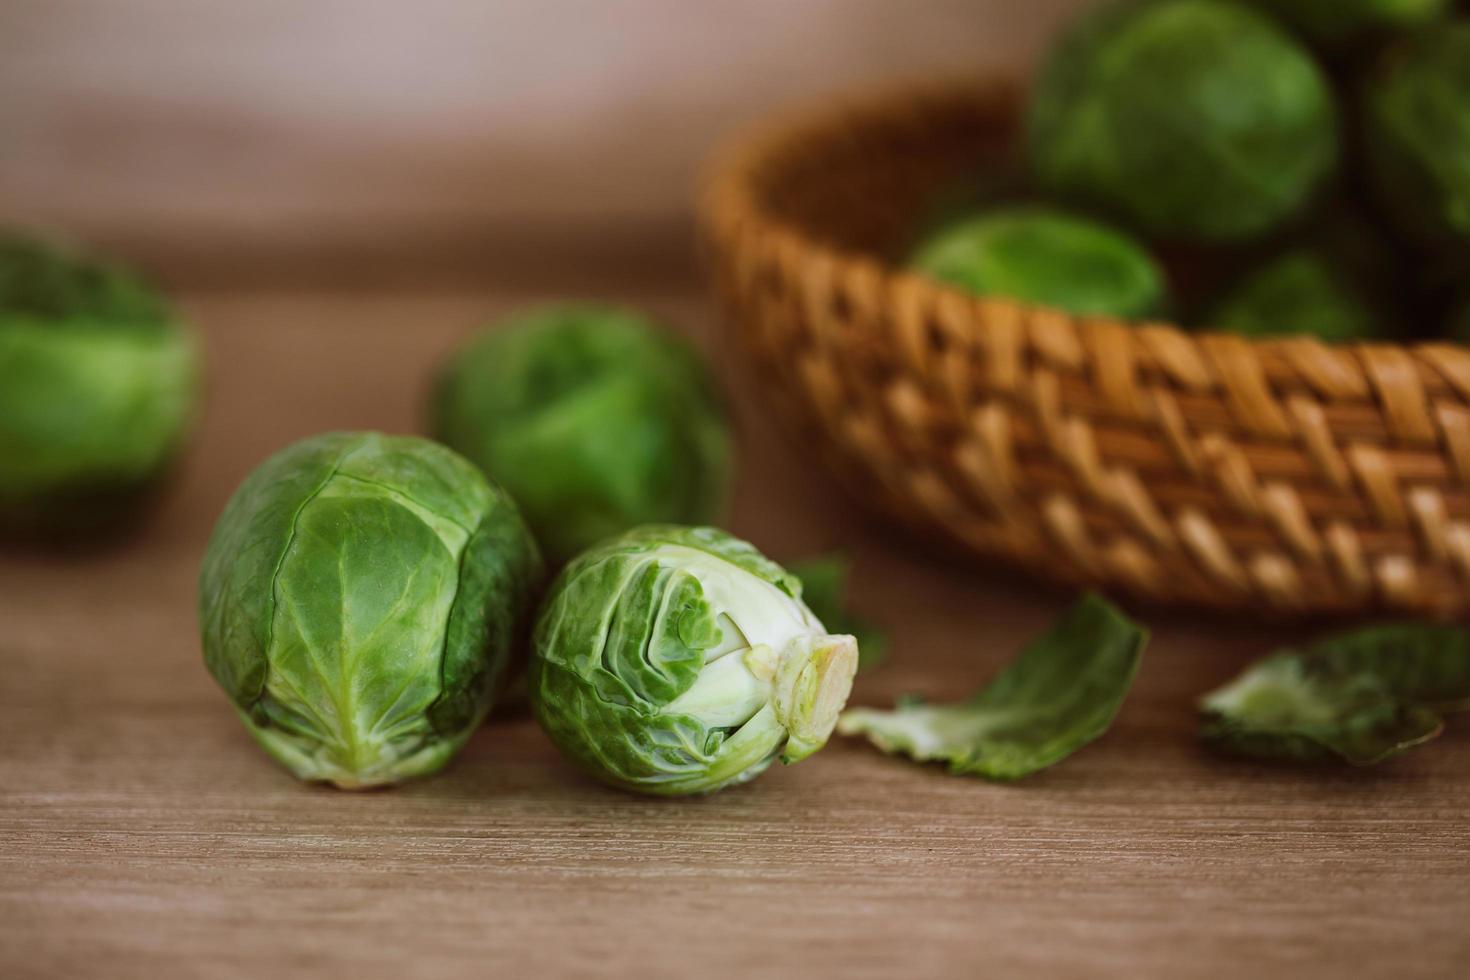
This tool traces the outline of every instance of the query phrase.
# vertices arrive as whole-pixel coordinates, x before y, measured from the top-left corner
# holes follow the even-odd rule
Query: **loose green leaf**
[[[793,564],[789,570],[802,582],[802,599],[828,630],[838,634],[853,635],[859,643],[859,671],[873,668],[887,658],[889,641],[886,632],[850,612],[847,602],[846,588],[850,562],[841,553],[833,553]]]
[[[1368,628],[1322,640],[1303,651],[1284,650],[1257,663],[1232,682],[1206,696],[1200,704],[1205,715],[1202,737],[1228,751],[1259,757],[1312,761],[1338,757],[1356,765],[1369,765],[1391,757],[1436,736],[1443,726],[1438,712],[1470,708],[1470,633],[1460,627],[1401,624]]]
[[[1395,624],[1367,628],[1321,641],[1310,650],[1311,655],[1328,660],[1339,669],[1372,672],[1398,697],[1410,703],[1443,712],[1470,710],[1470,631],[1459,627],[1416,624]]]
[[[1201,734],[1208,741],[1225,750],[1248,756],[1312,762],[1338,757],[1356,766],[1370,765],[1388,759],[1438,735],[1443,723],[1431,709],[1404,702],[1371,671],[1336,667],[1328,659],[1289,651],[1263,659],[1230,683],[1206,696],[1201,702],[1206,718]]]
[[[1055,764],[1106,732],[1133,682],[1148,633],[1100,597],[1088,595],[1073,606],[1048,633],[1033,642],[988,685],[967,703],[935,706],[902,703],[894,710],[855,709],[844,713],[837,730],[845,735],[865,735],[884,752],[906,754],[918,761],[945,761],[955,774],[974,774],[1001,780],[1019,779]]]

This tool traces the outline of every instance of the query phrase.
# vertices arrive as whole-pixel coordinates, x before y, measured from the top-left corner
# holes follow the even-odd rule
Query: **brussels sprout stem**
[[[857,644],[851,636],[803,636],[792,639],[779,654],[763,643],[740,652],[731,652],[707,665],[694,685],[662,710],[666,713],[689,714],[711,728],[740,728],[719,750],[720,767],[728,761],[749,765],[751,760],[742,758],[751,753],[759,755],[772,750],[759,748],[780,742],[784,733],[783,763],[796,762],[814,753],[826,743],[849,693],[857,667]]]
[[[858,663],[858,647],[853,636],[801,636],[787,646],[775,682],[774,706],[779,719],[790,734],[781,758],[784,763],[794,763],[814,753],[827,742],[850,692]]]

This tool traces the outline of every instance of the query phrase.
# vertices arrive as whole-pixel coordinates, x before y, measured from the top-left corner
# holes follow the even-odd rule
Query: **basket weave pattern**
[[[1008,558],[1055,580],[1106,587],[1155,600],[1225,608],[1320,612],[1383,610],[1452,616],[1470,613],[1470,350],[1453,344],[1328,346],[1307,338],[1255,341],[1224,334],[1188,333],[1167,324],[1130,325],[969,295],[902,271],[888,261],[935,190],[1000,158],[1015,138],[1017,97],[1011,86],[996,84],[911,92],[788,122],[743,142],[717,164],[703,200],[703,221],[718,292],[737,333],[764,377],[776,408],[867,499],[918,530],[947,537],[980,556]]]

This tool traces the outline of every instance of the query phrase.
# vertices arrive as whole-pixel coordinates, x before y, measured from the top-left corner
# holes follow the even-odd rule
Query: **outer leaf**
[[[1432,710],[1407,703],[1371,671],[1333,664],[1329,659],[1289,651],[1261,660],[1230,683],[1206,696],[1201,702],[1206,718],[1201,736],[1225,750],[1256,757],[1308,761],[1338,757],[1354,765],[1368,765],[1385,760],[1438,735],[1443,723]]]
[[[1048,633],[1031,644],[968,703],[938,706],[903,704],[891,711],[856,709],[845,713],[837,729],[844,734],[865,736],[885,752],[906,754],[919,761],[945,761],[953,772],[1004,780],[1019,779],[1055,764],[1106,732],[1132,684],[1148,634],[1100,597],[1088,595],[1073,606]]]
[[[801,598],[831,633],[854,635],[858,642],[860,671],[872,668],[887,658],[889,639],[884,631],[849,611],[846,596],[846,585],[849,568],[847,559],[839,552],[791,565],[790,572],[801,581]]]

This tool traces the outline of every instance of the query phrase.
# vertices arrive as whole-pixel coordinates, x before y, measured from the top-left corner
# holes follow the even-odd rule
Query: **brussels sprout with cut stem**
[[[433,394],[433,429],[435,436],[470,459],[515,496],[550,561],[558,565],[596,542],[640,524],[654,522],[702,523],[716,519],[723,503],[730,465],[731,443],[715,382],[692,350],[639,314],[614,307],[572,304],[532,309],[478,335],[445,365]]]
[[[1027,120],[1029,152],[1036,180],[1049,193],[1108,211],[1150,236],[1182,242],[1227,242],[1257,238],[1302,211],[1334,170],[1338,152],[1336,109],[1325,76],[1306,51],[1271,20],[1250,9],[1218,0],[1154,0],[1110,5],[1085,16],[1052,50],[1035,86]]]
[[[82,538],[116,528],[134,514],[180,447],[194,417],[199,371],[197,354],[190,337],[159,296],[132,275],[98,261],[13,234],[0,234],[0,530],[11,536]]]
[[[458,454],[426,440],[369,433],[331,433],[300,441],[263,462],[236,491],[213,532],[199,581],[199,610],[205,661],[259,744],[300,778],[355,788],[389,784],[442,768],[481,722],[506,667],[541,574],[540,556],[512,501]]]
[[[800,599],[801,583],[746,543],[713,528],[650,526],[629,531],[582,554],[563,570],[541,609],[534,637],[529,696],[538,719],[561,750],[595,776],[623,788],[659,795],[706,793],[754,778],[778,758],[791,764],[824,746],[850,691],[858,660],[854,638],[830,635]]]
[[[1144,248],[1127,235],[1098,223],[1044,207],[1028,206],[995,210],[952,225],[923,245],[910,263],[914,269],[981,295],[995,295],[1058,308],[1080,315],[1104,315],[1125,318],[1141,318],[1160,313],[1165,295],[1164,275]]]
[[[1425,246],[1450,254],[1463,266],[1470,262],[1470,19],[1458,19],[1430,28],[1393,49],[1366,91],[1366,122],[1368,158],[1373,187],[1388,212]]]

